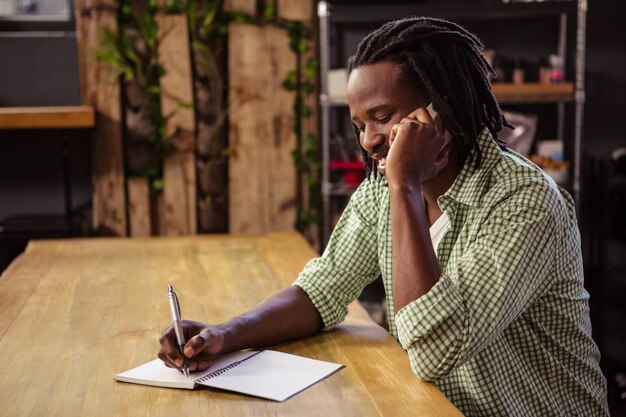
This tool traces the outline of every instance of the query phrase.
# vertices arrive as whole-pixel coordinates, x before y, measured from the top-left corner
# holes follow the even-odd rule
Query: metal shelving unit
[[[468,4],[460,2],[454,5],[437,3],[403,4],[351,5],[344,2],[320,1],[318,5],[320,56],[320,108],[322,155],[322,196],[323,212],[322,241],[325,246],[331,232],[331,199],[349,195],[353,189],[331,182],[330,169],[331,112],[346,106],[345,102],[330,100],[327,76],[331,68],[331,25],[339,24],[356,26],[361,25],[371,27],[382,22],[410,15],[421,15],[452,19],[475,20],[513,19],[522,18],[558,18],[558,38],[556,52],[565,62],[568,42],[568,20],[574,15],[576,20],[574,71],[573,81],[555,85],[521,84],[494,84],[494,92],[501,103],[556,103],[557,109],[556,138],[571,143],[573,164],[571,172],[571,190],[578,207],[580,202],[581,168],[584,103],[585,39],[587,0],[562,0],[524,1],[503,0],[499,3]],[[566,110],[565,105],[574,102],[574,136],[569,140],[564,137]]]

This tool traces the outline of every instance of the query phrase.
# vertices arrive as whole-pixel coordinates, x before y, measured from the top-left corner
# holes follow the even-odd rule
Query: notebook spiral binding
[[[204,382],[208,380],[218,376],[238,366],[242,363],[247,361],[255,357],[264,352],[264,350],[261,350],[245,358],[235,362],[227,366],[214,371],[196,380],[196,382]]]

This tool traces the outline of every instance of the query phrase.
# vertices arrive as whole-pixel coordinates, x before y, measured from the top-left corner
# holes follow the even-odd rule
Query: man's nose
[[[365,132],[361,133],[361,145],[367,152],[371,154],[376,152],[381,146],[385,144],[386,140],[386,136],[383,132],[376,130],[370,129],[366,129]]]

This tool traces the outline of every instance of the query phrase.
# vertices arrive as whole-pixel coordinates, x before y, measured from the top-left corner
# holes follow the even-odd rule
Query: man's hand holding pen
[[[175,319],[173,324],[162,332],[158,356],[168,367],[183,370],[187,360],[189,371],[203,371],[210,367],[217,358],[223,354],[252,347],[262,347],[313,334],[320,330],[323,325],[321,317],[305,292],[297,286],[291,286],[269,297],[255,308],[226,322],[216,325],[209,325],[193,321]],[[176,323],[178,323],[180,339],[185,340],[179,349],[179,339],[176,333]],[[173,312],[180,314],[179,309],[171,308]]]
[[[224,345],[224,333],[216,327],[213,327],[197,322],[185,320],[180,322],[186,342],[183,350],[184,358],[181,354],[178,347],[176,333],[173,326],[167,327],[163,332],[160,338],[160,348],[158,354],[158,358],[162,360],[166,366],[179,369],[182,369],[184,365],[184,359],[187,358],[188,362],[189,371],[193,372],[206,370],[221,353]]]

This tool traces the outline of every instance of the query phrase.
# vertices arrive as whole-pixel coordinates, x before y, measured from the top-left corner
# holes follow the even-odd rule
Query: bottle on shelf
[[[549,59],[550,63],[550,81],[552,84],[556,84],[560,83],[564,81],[563,62],[563,57],[555,54],[551,54]]]

